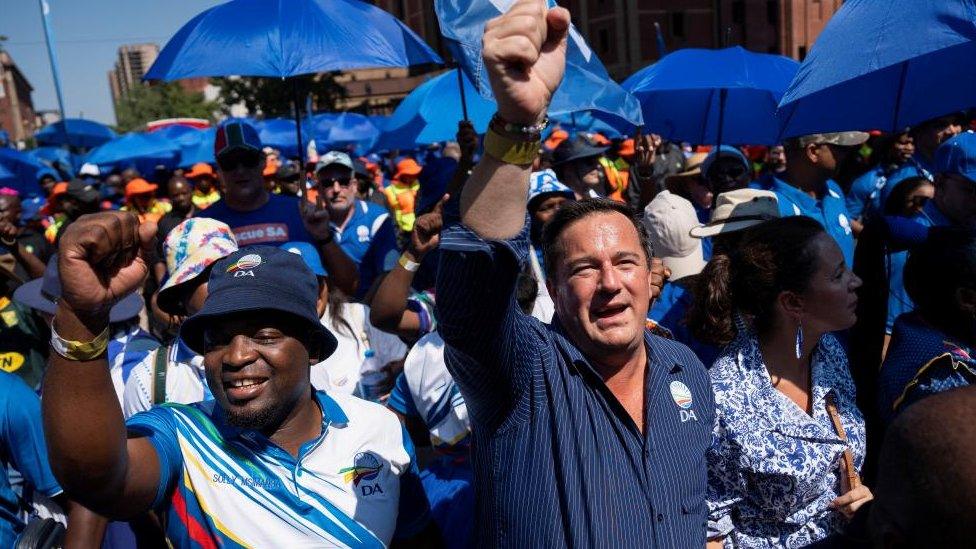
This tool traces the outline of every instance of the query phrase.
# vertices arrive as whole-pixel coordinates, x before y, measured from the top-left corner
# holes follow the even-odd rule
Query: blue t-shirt
[[[781,217],[786,217],[803,215],[817,220],[825,229],[827,233],[835,239],[842,252],[848,267],[853,266],[854,242],[849,216],[841,190],[836,183],[831,180],[827,180],[824,194],[819,200],[811,197],[806,193],[779,178],[774,178],[771,189],[777,196]]]
[[[382,273],[390,270],[396,265],[399,255],[397,247],[396,234],[388,212],[385,208],[367,201],[355,200],[352,205],[353,212],[343,227],[335,226],[337,242],[343,250],[358,266],[360,274],[360,283],[356,298],[361,298],[370,288],[375,278]]]
[[[240,247],[259,245],[277,245],[292,241],[302,241],[315,244],[315,240],[306,229],[300,215],[297,197],[271,194],[267,203],[258,209],[247,212],[241,212],[230,209],[225,200],[220,200],[204,210],[197,212],[196,217],[212,218],[227,224],[233,231]]]
[[[922,168],[915,160],[911,160],[899,166],[877,166],[854,180],[848,193],[845,202],[851,218],[856,219],[883,212],[885,202],[891,191],[899,182],[910,177],[922,176],[931,180],[930,172]]]
[[[39,397],[16,375],[0,371],[0,440],[0,526],[0,547],[13,547],[16,538],[25,526],[20,517],[21,509],[17,495],[12,490],[8,475],[8,469],[13,469],[21,474],[26,484],[35,491],[51,498],[63,492],[50,469],[43,430]]]

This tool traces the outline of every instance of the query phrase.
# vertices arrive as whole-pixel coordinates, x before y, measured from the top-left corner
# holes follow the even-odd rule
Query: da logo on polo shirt
[[[682,382],[676,380],[671,382],[669,387],[672,398],[679,409],[680,418],[683,423],[689,421],[697,421],[697,416],[691,408],[693,405],[693,398],[689,387]]]
[[[226,272],[230,273],[233,272],[233,277],[254,276],[253,268],[254,269],[262,264],[262,259],[260,255],[256,254],[249,254],[239,258],[236,263],[233,264],[228,267]]]
[[[848,218],[845,214],[841,213],[842,214],[838,214],[838,221],[840,226],[844,231],[848,235],[852,234],[852,229]]]
[[[382,489],[378,483],[370,483],[376,480],[382,468],[382,463],[377,456],[370,452],[362,452],[355,455],[353,466],[340,469],[339,473],[344,475],[344,479],[346,483],[350,483],[359,488],[363,496],[369,496],[378,493],[383,493]]]

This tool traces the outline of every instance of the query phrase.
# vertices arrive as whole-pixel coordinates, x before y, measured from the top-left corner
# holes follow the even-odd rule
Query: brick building
[[[842,0],[559,0],[559,4],[568,8],[576,25],[603,61],[611,75],[620,80],[659,58],[654,23],[659,24],[668,51],[687,47],[714,48],[724,45],[738,45],[752,51],[782,54],[802,60],[827,21],[840,7]]]
[[[0,50],[0,129],[7,131],[11,140],[15,142],[23,142],[32,136],[37,128],[37,119],[31,96],[33,89],[7,51]]]

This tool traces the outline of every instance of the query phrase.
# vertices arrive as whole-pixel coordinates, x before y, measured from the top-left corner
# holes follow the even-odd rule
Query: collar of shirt
[[[797,207],[802,211],[800,212],[793,212],[798,215],[802,212],[816,211],[822,209],[822,203],[828,196],[832,196],[831,191],[827,182],[824,183],[824,191],[820,198],[814,198],[800,189],[788,183],[784,180],[776,176],[773,176],[772,190],[777,193],[783,195]],[[783,205],[781,203],[781,211]]]
[[[826,362],[837,359],[835,352],[842,351],[839,345],[828,345],[825,340],[831,335],[822,337],[811,357],[811,416],[773,386],[771,377],[763,359],[758,339],[754,332],[745,331],[731,344],[728,352],[715,363],[717,368],[721,362],[733,361],[732,372],[725,373],[737,376],[758,399],[754,404],[756,409],[763,410],[776,420],[775,429],[785,434],[805,438],[840,441],[836,432],[827,426],[832,425],[825,409],[826,396],[839,382],[830,375],[831,368],[826,367]],[[718,395],[722,386],[713,384]]]
[[[619,418],[626,420],[628,426],[634,429],[634,434],[640,437],[640,428],[634,423],[617,398],[607,386],[603,378],[590,362],[579,350],[576,343],[564,347],[567,358],[567,363],[572,365],[580,376],[590,385],[602,393]],[[649,421],[650,416],[652,397],[661,394],[667,381],[667,376],[681,372],[682,364],[676,363],[667,370],[656,353],[652,335],[645,329],[643,335],[647,358],[646,364],[647,372],[645,383],[644,406],[645,423]],[[570,342],[574,342],[560,322],[558,316],[554,316],[551,323],[555,332]],[[646,424],[644,430],[645,435],[650,431]]]
[[[251,447],[257,452],[271,456],[281,463],[289,463],[300,462],[304,457],[318,446],[326,435],[330,427],[344,428],[349,424],[349,419],[335,400],[322,391],[313,391],[312,394],[319,407],[322,414],[322,422],[320,434],[315,438],[302,444],[299,450],[297,459],[274,443],[267,437],[258,431],[239,428],[228,423],[223,408],[219,406],[214,406],[213,419],[214,424],[226,440],[238,440]]]

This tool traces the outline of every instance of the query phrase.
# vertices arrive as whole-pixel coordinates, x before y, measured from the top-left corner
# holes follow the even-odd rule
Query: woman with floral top
[[[798,547],[825,540],[839,533],[856,511],[873,496],[857,477],[866,451],[863,417],[857,408],[846,353],[831,332],[847,329],[855,323],[856,293],[861,282],[846,266],[842,252],[817,221],[803,216],[771,220],[753,228],[739,247],[728,255],[716,255],[704,270],[697,286],[693,329],[701,339],[726,347],[709,371],[716,400],[715,441],[708,454],[708,547]],[[707,314],[709,310],[737,311],[734,315]]]

